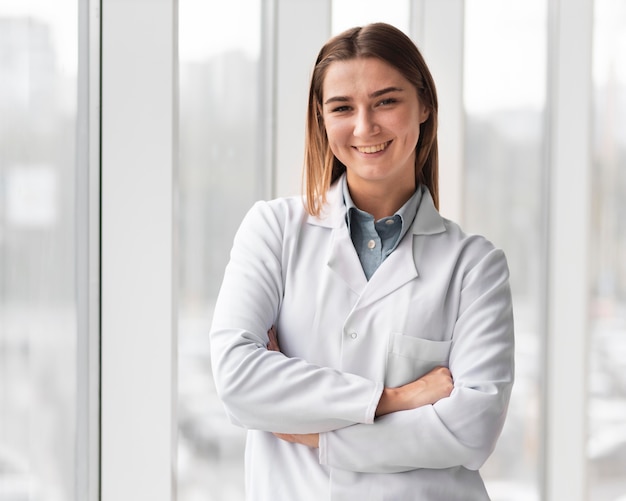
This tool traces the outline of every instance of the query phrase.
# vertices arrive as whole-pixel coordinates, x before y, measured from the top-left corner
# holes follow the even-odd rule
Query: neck
[[[415,185],[404,187],[397,187],[392,190],[373,182],[371,186],[352,186],[349,182],[350,195],[355,205],[360,209],[370,214],[377,220],[393,215],[402,207],[415,191]]]

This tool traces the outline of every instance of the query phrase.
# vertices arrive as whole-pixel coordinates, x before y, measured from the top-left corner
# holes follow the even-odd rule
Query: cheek
[[[335,139],[329,137],[329,147],[334,156],[341,161],[345,163],[346,157],[346,151],[345,147],[342,147],[342,143],[339,142]]]
[[[329,123],[326,127],[326,133],[329,143],[333,149],[337,146],[341,145],[345,140],[346,133],[345,128],[338,124]]]
[[[396,122],[396,129],[394,130],[402,131],[401,135],[404,136],[407,145],[416,146],[420,135],[420,123],[417,116],[413,114],[408,114]]]
[[[413,128],[408,131],[408,135],[409,141],[412,145],[414,147],[416,147],[419,140],[420,132],[420,125],[418,124]]]

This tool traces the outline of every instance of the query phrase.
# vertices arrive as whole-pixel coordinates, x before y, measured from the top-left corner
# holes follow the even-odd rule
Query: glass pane
[[[626,252],[626,58],[626,4],[620,0],[595,0],[595,13],[593,67],[593,204],[591,249],[592,255],[589,364],[588,436],[589,499],[596,501],[623,501],[626,497],[626,264]]]
[[[482,471],[493,501],[530,501],[539,499],[541,389],[543,324],[542,313],[544,282],[544,207],[542,201],[545,171],[543,157],[547,43],[547,0],[467,0],[465,6],[465,78],[464,83],[465,121],[464,226],[466,230],[483,234],[506,252],[510,269],[516,321],[516,378],[507,421],[496,450]]]
[[[76,486],[77,366],[77,311],[75,206],[77,166],[76,139],[77,111],[78,1],[74,0],[16,2],[12,0],[0,0],[0,501],[19,500],[63,501],[76,499]]]
[[[379,0],[332,0],[332,33],[335,34],[355,26],[359,26],[374,22],[386,22],[409,34],[410,12],[410,4],[409,0],[389,0],[382,2]]]
[[[267,196],[264,190],[266,176],[263,103],[261,33],[262,21],[261,0],[241,0],[215,3],[202,0],[179,0],[180,95],[179,246],[179,372],[178,501],[241,501],[244,495],[243,456],[245,432],[230,423],[215,392],[211,372],[208,334],[213,308],[235,232],[243,217],[254,201]]]

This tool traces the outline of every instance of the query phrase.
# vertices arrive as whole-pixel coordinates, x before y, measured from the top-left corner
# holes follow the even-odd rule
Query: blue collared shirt
[[[372,215],[356,207],[350,195],[345,175],[342,181],[342,187],[346,211],[346,219],[351,238],[368,281],[381,263],[393,252],[412,224],[421,200],[421,190],[417,189],[411,197],[394,215],[375,221]]]

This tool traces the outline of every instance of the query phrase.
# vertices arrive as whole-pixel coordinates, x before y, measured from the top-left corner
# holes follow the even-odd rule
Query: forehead
[[[323,83],[322,92],[324,99],[337,95],[346,96],[362,93],[368,95],[378,90],[390,87],[396,87],[409,89],[412,85],[397,69],[388,63],[378,58],[357,58],[343,61],[335,61],[328,66]]]

